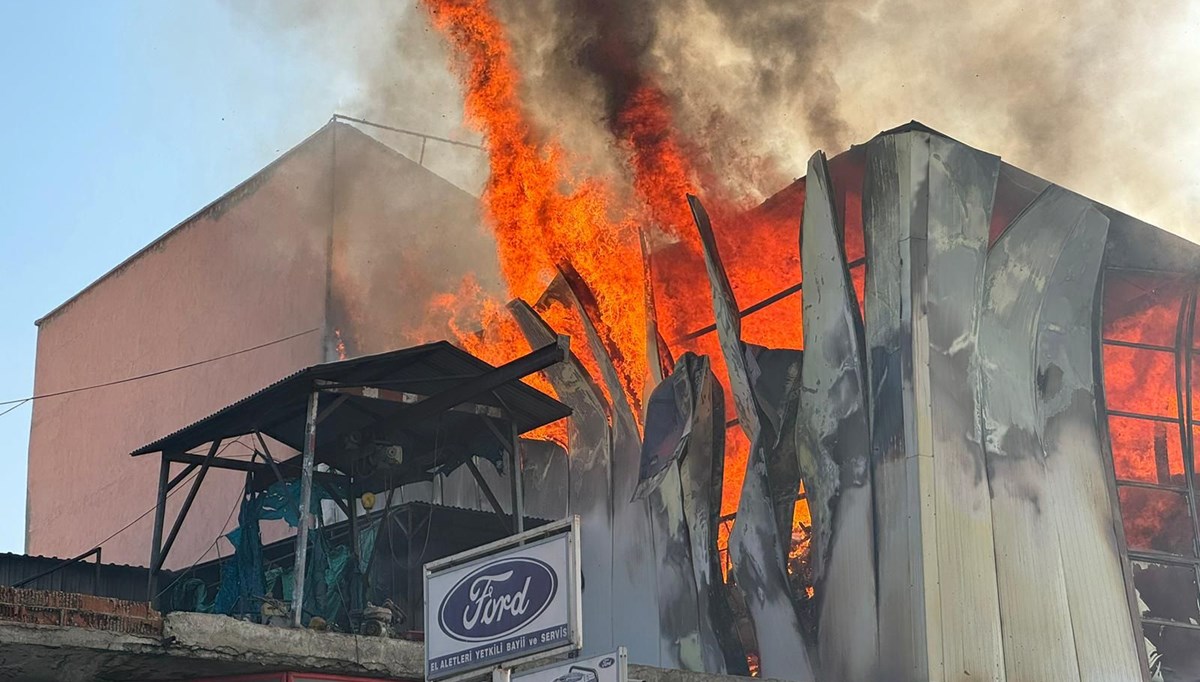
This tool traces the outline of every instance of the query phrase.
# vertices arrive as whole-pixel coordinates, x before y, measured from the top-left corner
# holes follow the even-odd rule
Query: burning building
[[[678,196],[692,233],[643,230],[623,271],[636,288],[613,292],[587,272],[587,253],[553,264],[554,275],[536,298],[485,309],[485,331],[458,334],[460,344],[497,356],[544,346],[560,331],[573,335],[572,355],[534,381],[573,409],[566,426],[528,435],[561,444],[543,453],[562,465],[557,484],[527,486],[527,505],[580,515],[583,529],[585,649],[593,652],[628,645],[633,662],[662,667],[800,680],[1042,679],[1191,679],[1195,672],[1198,549],[1193,375],[1199,247],[913,122],[831,158],[815,154],[805,176],[752,210],[739,212],[701,197]],[[269,293],[246,319],[266,325],[270,309],[312,312],[292,298],[311,288],[318,315],[302,324],[323,330],[302,344],[318,360],[396,344],[401,317],[373,316],[395,294],[326,280],[321,222],[310,241],[293,241],[289,252],[316,254],[292,269],[317,282]],[[282,159],[274,173],[232,206],[200,214],[216,224],[260,199],[285,208],[295,179],[283,171],[299,155],[360,149],[410,173],[420,173],[357,132],[335,123]],[[100,283],[44,322],[38,373],[81,363],[104,347],[57,336],[58,315],[95,321],[106,307],[88,301],[116,283]],[[47,434],[64,439],[69,422],[38,408],[31,451],[31,510],[51,504],[46,483],[37,485]],[[154,438],[188,419],[142,387],[122,404],[126,425],[162,419]],[[220,532],[199,498],[175,550],[189,562]],[[483,507],[462,470],[424,490],[425,500]],[[189,262],[183,229],[109,277],[119,283],[151,256]],[[52,530],[30,532],[40,551],[71,555],[86,541]],[[232,315],[245,302],[235,287],[206,292],[210,314]],[[157,352],[151,340],[132,343],[113,323],[113,349],[143,348],[135,359]],[[221,381],[266,384],[242,364],[221,369]],[[355,248],[350,224],[334,221],[333,251]],[[257,370],[279,376],[308,357],[279,356]],[[179,290],[141,293],[163,298],[156,316],[178,309]],[[454,306],[459,300],[430,293],[420,308]],[[107,404],[96,395],[72,407],[81,414]],[[226,244],[208,256],[214,265],[240,250]],[[164,317],[152,333],[185,339]],[[59,469],[53,483],[92,485]],[[472,199],[462,198],[464,225],[477,213]],[[122,510],[92,511],[90,518],[119,518]],[[274,197],[271,178],[283,178],[283,198]],[[234,391],[192,379],[182,385]],[[130,477],[154,479],[144,465]],[[628,308],[613,316],[616,295]]]
[[[583,530],[585,650],[596,654],[624,644],[637,664],[795,680],[1136,679],[1194,680],[1200,611],[1193,371],[1200,247],[912,122],[831,158],[813,155],[805,176],[753,208],[700,181],[652,86],[631,93],[612,129],[630,156],[634,211],[601,182],[569,182],[558,151],[534,144],[487,20],[456,4],[433,15],[465,55],[468,113],[487,135],[492,174],[481,203],[491,236],[480,230],[477,200],[350,127],[335,122],[40,322],[37,391],[30,454],[29,547],[38,553],[73,555],[135,518],[105,553],[124,561],[143,561],[150,527],[135,520],[153,498],[154,469],[119,456],[301,367],[445,335],[496,365],[570,335],[573,354],[529,381],[572,408],[570,420],[531,432],[562,476],[528,491],[529,505],[579,515]],[[243,488],[235,476],[205,489],[175,544],[176,567],[194,564],[219,543]],[[419,494],[436,503],[481,506],[474,479],[459,470],[431,483]],[[431,252],[458,254],[458,262],[430,270]],[[496,299],[501,273],[512,302]]]

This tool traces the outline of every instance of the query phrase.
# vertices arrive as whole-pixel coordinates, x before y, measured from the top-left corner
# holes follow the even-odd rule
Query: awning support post
[[[511,508],[513,512],[515,533],[520,534],[524,532],[524,496],[522,474],[523,465],[518,431],[515,421],[510,420],[510,429],[511,437],[507,448],[509,456],[511,495]]]
[[[168,482],[170,471],[170,461],[164,452],[160,457],[160,469],[157,493],[151,552],[147,584],[147,601],[157,602],[155,593],[157,573],[156,567],[159,566],[163,532],[165,519],[166,496],[168,491]]]
[[[299,522],[295,545],[295,556],[292,607],[292,627],[301,627],[304,593],[308,538],[311,519],[310,508],[314,467],[317,414],[319,399],[319,392],[315,390],[309,394],[302,464]]]
[[[211,464],[219,451],[222,441],[219,437],[211,443],[209,451],[199,466],[199,471],[193,482],[168,535],[159,552],[158,563],[151,566],[152,570],[156,572],[160,570],[176,540],[187,515],[208,472]]]
[[[357,500],[358,496],[357,482],[352,475],[348,480],[346,506],[350,530],[350,552],[351,556],[350,579],[350,611],[355,611],[362,608],[362,588],[360,530],[357,509],[358,505]]]

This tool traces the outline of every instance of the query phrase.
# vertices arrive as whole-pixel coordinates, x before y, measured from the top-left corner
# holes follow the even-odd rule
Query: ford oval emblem
[[[599,668],[607,668],[612,666],[616,661],[611,657],[604,657],[599,663]]]
[[[522,557],[500,560],[480,567],[461,579],[446,595],[438,611],[439,625],[446,634],[455,639],[468,642],[483,641],[503,636],[518,630],[541,615],[556,595],[558,584],[557,576],[547,563],[533,558]]]

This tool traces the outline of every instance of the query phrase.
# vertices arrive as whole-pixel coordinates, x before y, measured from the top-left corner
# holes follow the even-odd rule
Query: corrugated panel
[[[386,383],[389,387],[403,389],[408,382],[419,382],[424,389],[419,393],[435,393],[493,370],[493,366],[445,341],[342,361],[320,364],[300,370],[192,424],[132,452],[134,456],[169,450],[184,452],[220,438],[234,437],[261,431],[297,449],[301,446],[306,401],[316,381],[328,381],[348,385],[377,385]],[[481,396],[476,401],[508,407],[521,433],[568,416],[571,412],[565,405],[522,383],[514,380],[494,391],[498,399]],[[338,413],[331,413],[330,420],[339,419]]]
[[[98,569],[93,558],[82,562],[68,565],[23,586],[24,589],[55,591],[101,596],[134,601],[145,601],[147,584],[147,570],[143,567],[113,564],[103,564]],[[57,558],[4,553],[0,555],[0,585],[12,586],[61,564],[63,560]],[[159,578],[168,581],[172,580],[171,575]]]

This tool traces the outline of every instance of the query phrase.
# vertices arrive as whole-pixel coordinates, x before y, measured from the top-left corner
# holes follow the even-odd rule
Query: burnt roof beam
[[[407,425],[423,421],[467,403],[477,396],[487,393],[561,362],[568,356],[570,340],[568,336],[558,335],[555,342],[534,350],[528,354],[451,388],[433,395],[401,411],[393,417],[378,419],[373,426],[385,421],[390,422],[390,431],[401,430]]]
[[[383,401],[408,405],[415,405],[429,399],[431,396],[403,391],[364,386],[353,386],[342,384],[330,386],[323,382],[317,382],[324,392],[341,394],[340,401],[350,396]],[[483,404],[465,402],[449,408],[449,410],[482,415],[497,418],[502,418],[506,416],[505,411],[500,408]]]
[[[209,467],[244,472],[249,472],[259,476],[274,476],[272,469],[268,465],[239,460],[216,457],[209,463]],[[166,456],[169,461],[187,464],[202,464],[205,457],[184,453],[177,453]],[[347,477],[342,474],[336,474],[328,472],[315,472],[315,476],[318,481],[335,485],[344,485]],[[278,463],[281,473],[285,476],[291,472],[284,471],[285,468],[299,470],[299,464],[294,458]]]
[[[152,574],[160,570],[166,559],[176,539],[184,521],[210,467],[216,456],[221,443],[221,439],[213,440],[207,455],[203,457],[199,463],[200,469],[198,474],[194,480],[173,524],[171,530],[158,554],[156,562],[151,568]]]

